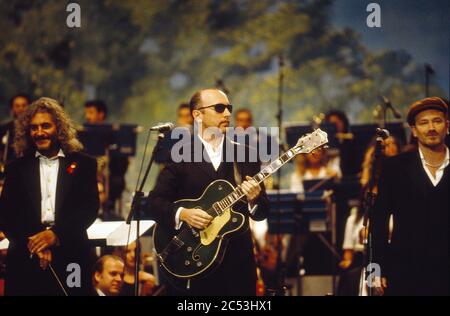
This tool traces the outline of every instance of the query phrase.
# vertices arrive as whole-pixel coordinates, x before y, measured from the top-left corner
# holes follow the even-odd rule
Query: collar
[[[56,156],[49,158],[43,155],[38,151],[35,152],[35,157],[41,159],[54,160],[60,157],[65,157],[65,155],[61,148],[56,155]]]
[[[222,134],[220,143],[219,143],[217,147],[215,148],[208,142],[202,138],[200,134],[197,135],[203,144],[208,150],[212,150],[214,152],[220,151],[221,153],[223,146],[224,140],[225,138],[223,134]]]
[[[449,163],[449,149],[446,145],[446,154],[442,164],[439,169],[442,169],[446,167]],[[418,146],[420,158],[422,162],[425,162],[425,159],[423,153],[420,148],[419,146]]]
[[[106,296],[100,289],[96,288],[96,291],[99,296]]]

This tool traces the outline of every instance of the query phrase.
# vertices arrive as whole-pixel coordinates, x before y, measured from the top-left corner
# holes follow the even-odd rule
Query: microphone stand
[[[430,75],[433,75],[435,72],[433,68],[430,64],[429,64],[428,63],[424,65],[425,69],[425,97],[429,97]]]
[[[388,104],[383,98],[383,103],[382,112],[383,116],[382,117],[383,119],[380,125],[380,128],[384,129],[386,127],[387,119],[387,114]]]
[[[144,196],[143,189],[152,165],[154,161],[155,157],[155,153],[159,150],[162,141],[164,137],[164,133],[159,133],[157,142],[153,149],[152,154],[143,178],[139,186],[139,189],[136,190],[132,201],[130,211],[126,220],[126,224],[131,225],[133,218],[136,222],[136,237],[135,260],[135,275],[134,292],[135,296],[139,296],[139,280],[140,258],[140,228],[141,210],[142,200]],[[142,165],[145,158],[145,152],[142,159]]]
[[[371,168],[371,172],[368,184],[363,203],[364,213],[364,218],[363,223],[364,231],[367,232],[367,240],[364,246],[364,280],[367,280],[370,271],[367,271],[367,267],[371,264],[373,260],[372,245],[372,219],[376,196],[374,190],[377,185],[377,181],[376,177],[381,163],[382,153],[382,144],[383,138],[381,133],[382,131],[378,129],[374,154],[374,157]],[[372,297],[372,287],[368,287],[368,295]]]
[[[387,117],[387,111],[389,108],[396,119],[400,119],[402,114],[393,107],[391,102],[386,97],[382,96],[380,96],[381,99],[383,103],[383,126],[380,127],[385,129]]]
[[[277,214],[277,254],[278,252],[276,268],[277,266],[277,282],[276,286],[275,295],[279,295],[279,293],[283,293],[284,296],[284,287],[285,267],[283,266],[282,251],[281,224],[281,211],[280,206],[281,196],[281,169],[278,169],[277,174],[277,203],[278,207]],[[278,96],[277,105],[278,111],[276,117],[279,130],[281,130],[282,122],[283,109],[282,108],[283,92],[284,70],[283,72],[284,62],[283,54],[279,54],[279,66],[278,89]],[[281,143],[281,133],[279,133],[279,148],[285,148]]]

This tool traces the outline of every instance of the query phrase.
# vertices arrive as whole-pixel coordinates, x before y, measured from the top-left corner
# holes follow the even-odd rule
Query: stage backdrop
[[[222,82],[229,93],[236,108],[247,107],[253,110],[256,124],[266,126],[275,125],[280,59],[284,61],[284,121],[310,121],[314,116],[331,108],[345,110],[353,122],[373,121],[373,111],[381,95],[389,98],[393,105],[404,111],[409,103],[425,96],[425,63],[430,71],[430,94],[449,97],[449,5],[447,0],[402,0],[398,1],[332,0],[277,1],[271,0],[145,0],[123,1],[119,0],[39,1],[0,1],[0,120],[6,119],[8,114],[8,98],[16,92],[27,92],[36,97],[43,95],[61,99],[74,119],[81,123],[84,101],[93,97],[104,99],[110,108],[109,121],[135,123],[145,126],[175,119],[175,109],[180,102],[187,101],[195,90]],[[70,3],[79,4],[75,7],[66,7]]]

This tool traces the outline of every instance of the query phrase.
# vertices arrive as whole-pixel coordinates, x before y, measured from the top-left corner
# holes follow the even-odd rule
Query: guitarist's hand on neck
[[[256,200],[258,199],[261,193],[261,188],[257,182],[250,177],[246,175],[246,181],[242,182],[241,187],[247,198],[247,200],[250,205],[250,207],[252,207],[256,204]]]
[[[192,209],[182,208],[179,217],[181,221],[185,222],[192,227],[196,228],[201,230],[206,228],[210,223],[213,219],[213,217],[208,214],[204,211],[200,209]]]

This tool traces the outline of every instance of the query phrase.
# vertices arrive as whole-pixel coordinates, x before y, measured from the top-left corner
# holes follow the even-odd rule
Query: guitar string
[[[285,153],[262,170],[256,175],[251,178],[259,184],[261,183],[272,174],[279,169],[297,155],[292,147]],[[233,205],[241,199],[245,195],[242,191],[241,187],[237,186],[231,193],[226,196],[221,200],[213,204],[211,208],[206,211],[209,215],[213,215],[211,211],[215,212],[217,216],[220,216],[225,210]],[[321,144],[314,149],[315,150],[326,144],[326,143]],[[217,205],[219,209],[219,213],[215,208],[214,210],[214,205]],[[300,148],[299,152],[300,154],[304,146],[303,144]],[[231,202],[227,202],[227,198],[231,200]],[[232,195],[237,194],[237,198]],[[261,179],[257,178],[262,175]]]

